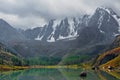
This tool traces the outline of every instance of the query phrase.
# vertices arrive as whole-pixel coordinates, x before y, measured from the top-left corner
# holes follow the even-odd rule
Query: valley
[[[23,30],[14,28],[4,20],[0,18],[0,71],[22,70],[33,69],[39,69],[43,68],[52,69],[78,69],[80,68],[85,70],[92,71],[92,69],[97,70],[101,70],[119,79],[120,79],[119,75],[120,69],[120,32],[120,28],[119,21],[120,17],[110,8],[98,7],[92,15],[86,15],[88,14],[83,15],[80,17],[75,17],[71,18],[67,17],[59,20],[55,19],[50,20],[47,24],[42,27],[38,27],[31,29]],[[65,74],[66,76],[66,73],[62,73]]]

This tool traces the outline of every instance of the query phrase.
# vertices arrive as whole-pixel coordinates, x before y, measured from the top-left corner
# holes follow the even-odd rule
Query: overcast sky
[[[109,6],[113,8],[118,14],[120,10],[120,0],[0,0],[0,18],[1,18],[5,20],[13,26],[13,27],[25,29],[27,28],[38,27],[36,26],[40,27],[46,23],[51,19],[63,18],[64,17],[80,16],[82,14],[92,14],[95,10],[97,7],[102,6]]]

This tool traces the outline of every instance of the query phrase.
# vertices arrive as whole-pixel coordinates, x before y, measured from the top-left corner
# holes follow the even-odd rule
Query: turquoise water
[[[97,73],[96,72],[91,70],[92,71],[86,71],[87,73],[87,77],[82,78],[79,76],[80,74],[83,70],[81,69],[31,69],[27,70],[15,71],[3,73],[1,71],[0,76],[0,80],[99,80],[103,80],[103,78],[107,80],[119,80],[117,79],[116,78],[111,76],[106,73],[103,72]],[[100,77],[98,76],[102,76],[102,79]]]

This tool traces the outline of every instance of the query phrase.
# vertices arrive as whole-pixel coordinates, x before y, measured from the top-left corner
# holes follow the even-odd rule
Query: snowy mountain
[[[106,11],[108,11],[106,12],[110,15],[116,20],[119,25],[119,27],[118,31],[120,32],[120,16],[119,16],[110,8],[101,8],[104,9]]]
[[[79,36],[78,32],[83,28],[88,25],[89,24],[87,24],[89,20],[89,16],[87,15],[85,15],[78,18],[76,17],[70,18],[66,18],[57,20],[53,19],[55,20],[50,20],[48,24],[47,24],[42,28],[40,29],[38,35],[37,33],[37,37],[36,34],[34,39],[37,40],[50,42],[54,42],[58,40],[62,40],[67,39],[71,40],[75,39]],[[34,33],[34,29],[30,31],[32,32],[30,33]],[[28,30],[25,31],[27,35],[27,32]]]
[[[100,7],[95,10],[95,12],[91,15],[81,15],[81,17],[68,17],[61,19],[56,19],[50,20],[48,24],[47,24],[43,27],[37,27],[33,29],[28,29],[20,33],[14,28],[5,21],[1,19],[0,20],[0,32],[1,32],[0,36],[0,40],[5,41],[11,41],[24,40],[26,37],[29,40],[35,40],[47,42],[54,42],[62,40],[73,40],[80,39],[81,41],[94,42],[96,39],[98,43],[100,41],[105,41],[103,42],[110,40],[110,41],[113,40],[114,37],[120,34],[120,17],[110,8],[106,8]],[[98,39],[99,36],[99,41]],[[95,40],[92,40],[93,39]]]
[[[93,15],[91,16],[89,22],[88,21],[88,26],[85,28],[80,32],[80,37],[84,40],[88,40],[85,42],[89,43],[88,42],[90,43],[95,42],[99,43],[97,42],[102,42],[106,43],[107,42],[111,42],[115,37],[116,36],[119,34],[120,34],[119,29],[120,28],[118,20],[119,20],[119,17],[116,18],[114,17],[115,13],[117,17],[117,14],[111,9],[107,8],[103,8],[99,7],[101,8],[97,8]],[[114,12],[114,16],[113,14]]]
[[[28,39],[44,41],[50,42],[54,42],[60,40],[75,40],[77,38],[84,38],[86,33],[87,35],[88,33],[88,36],[92,34],[93,33],[97,35],[94,35],[94,37],[97,36],[95,37],[100,36],[102,36],[103,40],[107,40],[111,39],[110,40],[120,33],[120,17],[110,8],[106,8],[100,7],[98,8],[97,8],[93,15],[84,15],[80,17],[74,17],[70,18],[58,19],[50,20],[48,24],[47,24],[43,27],[39,29],[40,28],[31,30],[30,29],[28,34],[28,32],[28,30],[26,30],[26,35],[27,33],[29,37],[29,38]],[[33,37],[31,38],[30,38],[31,35]],[[88,31],[85,30],[89,29],[88,30]],[[29,35],[29,34],[30,33],[32,34]],[[98,34],[96,34],[97,32]]]
[[[79,36],[78,35],[77,31],[78,33],[77,29],[78,31],[78,25],[75,25],[75,21],[73,21],[77,19],[72,20],[74,19],[70,19],[66,18],[62,20],[51,20],[48,25],[47,25],[43,28],[43,32],[39,33],[39,34],[36,39],[35,37],[35,40],[47,40],[49,42],[55,42],[57,40],[65,39],[75,37]],[[77,22],[78,24],[79,22],[79,18]]]

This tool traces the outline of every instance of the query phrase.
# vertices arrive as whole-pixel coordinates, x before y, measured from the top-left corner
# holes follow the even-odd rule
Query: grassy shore
[[[28,69],[30,67],[26,66],[12,66],[4,65],[0,65],[0,71],[6,71],[15,70],[19,70]]]
[[[57,65],[51,65],[45,66],[41,65],[27,66],[12,66],[4,65],[0,65],[0,71],[4,71],[17,70],[22,70],[26,69],[39,68],[70,68],[77,69],[81,67],[77,65],[65,65],[61,66]]]

